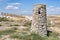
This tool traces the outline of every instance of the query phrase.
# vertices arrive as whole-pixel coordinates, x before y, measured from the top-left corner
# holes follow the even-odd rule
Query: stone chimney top
[[[36,4],[33,6],[47,6],[44,4]]]

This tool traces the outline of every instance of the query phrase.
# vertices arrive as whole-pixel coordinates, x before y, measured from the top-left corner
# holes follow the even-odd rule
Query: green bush
[[[0,22],[3,21],[9,21],[8,18],[3,17],[1,18],[0,16]]]

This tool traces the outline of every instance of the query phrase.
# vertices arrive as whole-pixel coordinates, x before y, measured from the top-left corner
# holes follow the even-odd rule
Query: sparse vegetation
[[[32,33],[31,36],[31,40],[46,40],[46,39],[38,35],[39,34]]]
[[[1,24],[0,24],[1,27],[3,25]]]
[[[20,40],[60,40],[57,36],[59,36],[54,32],[51,33],[50,32],[48,37],[42,37],[37,34],[33,33],[30,35],[24,35],[24,33],[20,34],[16,35],[18,34],[15,34],[11,35],[11,38],[16,38]],[[22,36],[22,34],[23,34],[23,35]]]
[[[18,24],[12,24],[9,26],[21,26]]]
[[[17,33],[11,35],[11,38],[13,38],[16,39],[14,38],[21,40],[31,40],[31,36],[30,35],[26,35],[26,33],[22,32],[23,33],[19,33],[15,34]],[[18,35],[17,36],[17,34],[18,34]]]
[[[59,35],[57,33],[53,32],[49,33],[49,36],[47,37],[42,37],[37,34],[33,33],[31,35],[27,35],[27,33],[21,32],[18,33],[15,31],[19,29],[16,28],[20,26],[20,24],[16,24],[13,20],[14,23],[8,23],[10,24],[7,23],[8,26],[9,24],[9,27],[12,27],[13,25],[13,28],[8,30],[0,31],[0,36],[3,35],[10,35],[11,38],[16,39],[14,38],[21,40],[60,40],[58,37]],[[31,25],[31,21],[24,21],[23,20],[24,24],[23,26],[25,27],[29,27],[25,30],[23,31],[28,31],[29,33]],[[3,21],[10,21],[6,18],[0,18],[0,22]],[[48,22],[48,27],[52,26],[51,25],[49,19]],[[2,25],[1,23],[0,26],[3,26],[5,24]],[[21,24],[22,22],[23,21],[20,22]],[[19,30],[19,31],[20,31],[21,30]]]
[[[47,22],[47,26],[50,27],[51,26],[50,21],[49,19]]]
[[[11,34],[17,31],[10,29],[8,30],[0,31],[0,37],[2,35],[6,35]]]
[[[47,37],[42,37],[37,34],[34,34],[34,32],[31,36],[32,39],[30,40],[60,40],[57,36],[58,36],[57,33],[53,32],[49,33],[49,36]]]
[[[0,17],[0,22],[3,21],[9,21],[8,18],[2,17]]]
[[[14,27],[11,29],[16,30],[17,30],[17,27]]]
[[[27,27],[31,26],[31,21],[26,21],[24,25],[22,26],[27,26]]]
[[[58,34],[55,32],[51,32],[53,33],[50,33],[48,38],[46,39],[49,40],[60,40],[58,37]]]

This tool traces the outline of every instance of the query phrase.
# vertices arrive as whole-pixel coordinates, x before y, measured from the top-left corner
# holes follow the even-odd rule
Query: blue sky
[[[60,13],[60,0],[0,0],[0,13],[3,12],[16,14],[23,15],[32,15],[32,11],[34,3],[35,4],[46,4],[47,14],[48,15],[59,15]]]

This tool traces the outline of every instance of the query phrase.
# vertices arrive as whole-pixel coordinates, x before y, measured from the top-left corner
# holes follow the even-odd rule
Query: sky
[[[10,14],[14,13],[12,14],[25,15],[32,15],[33,5],[36,4],[46,4],[46,8],[47,12],[46,10],[48,16],[49,15],[59,15],[60,13],[60,0],[0,0],[0,14],[1,12],[12,13]]]

